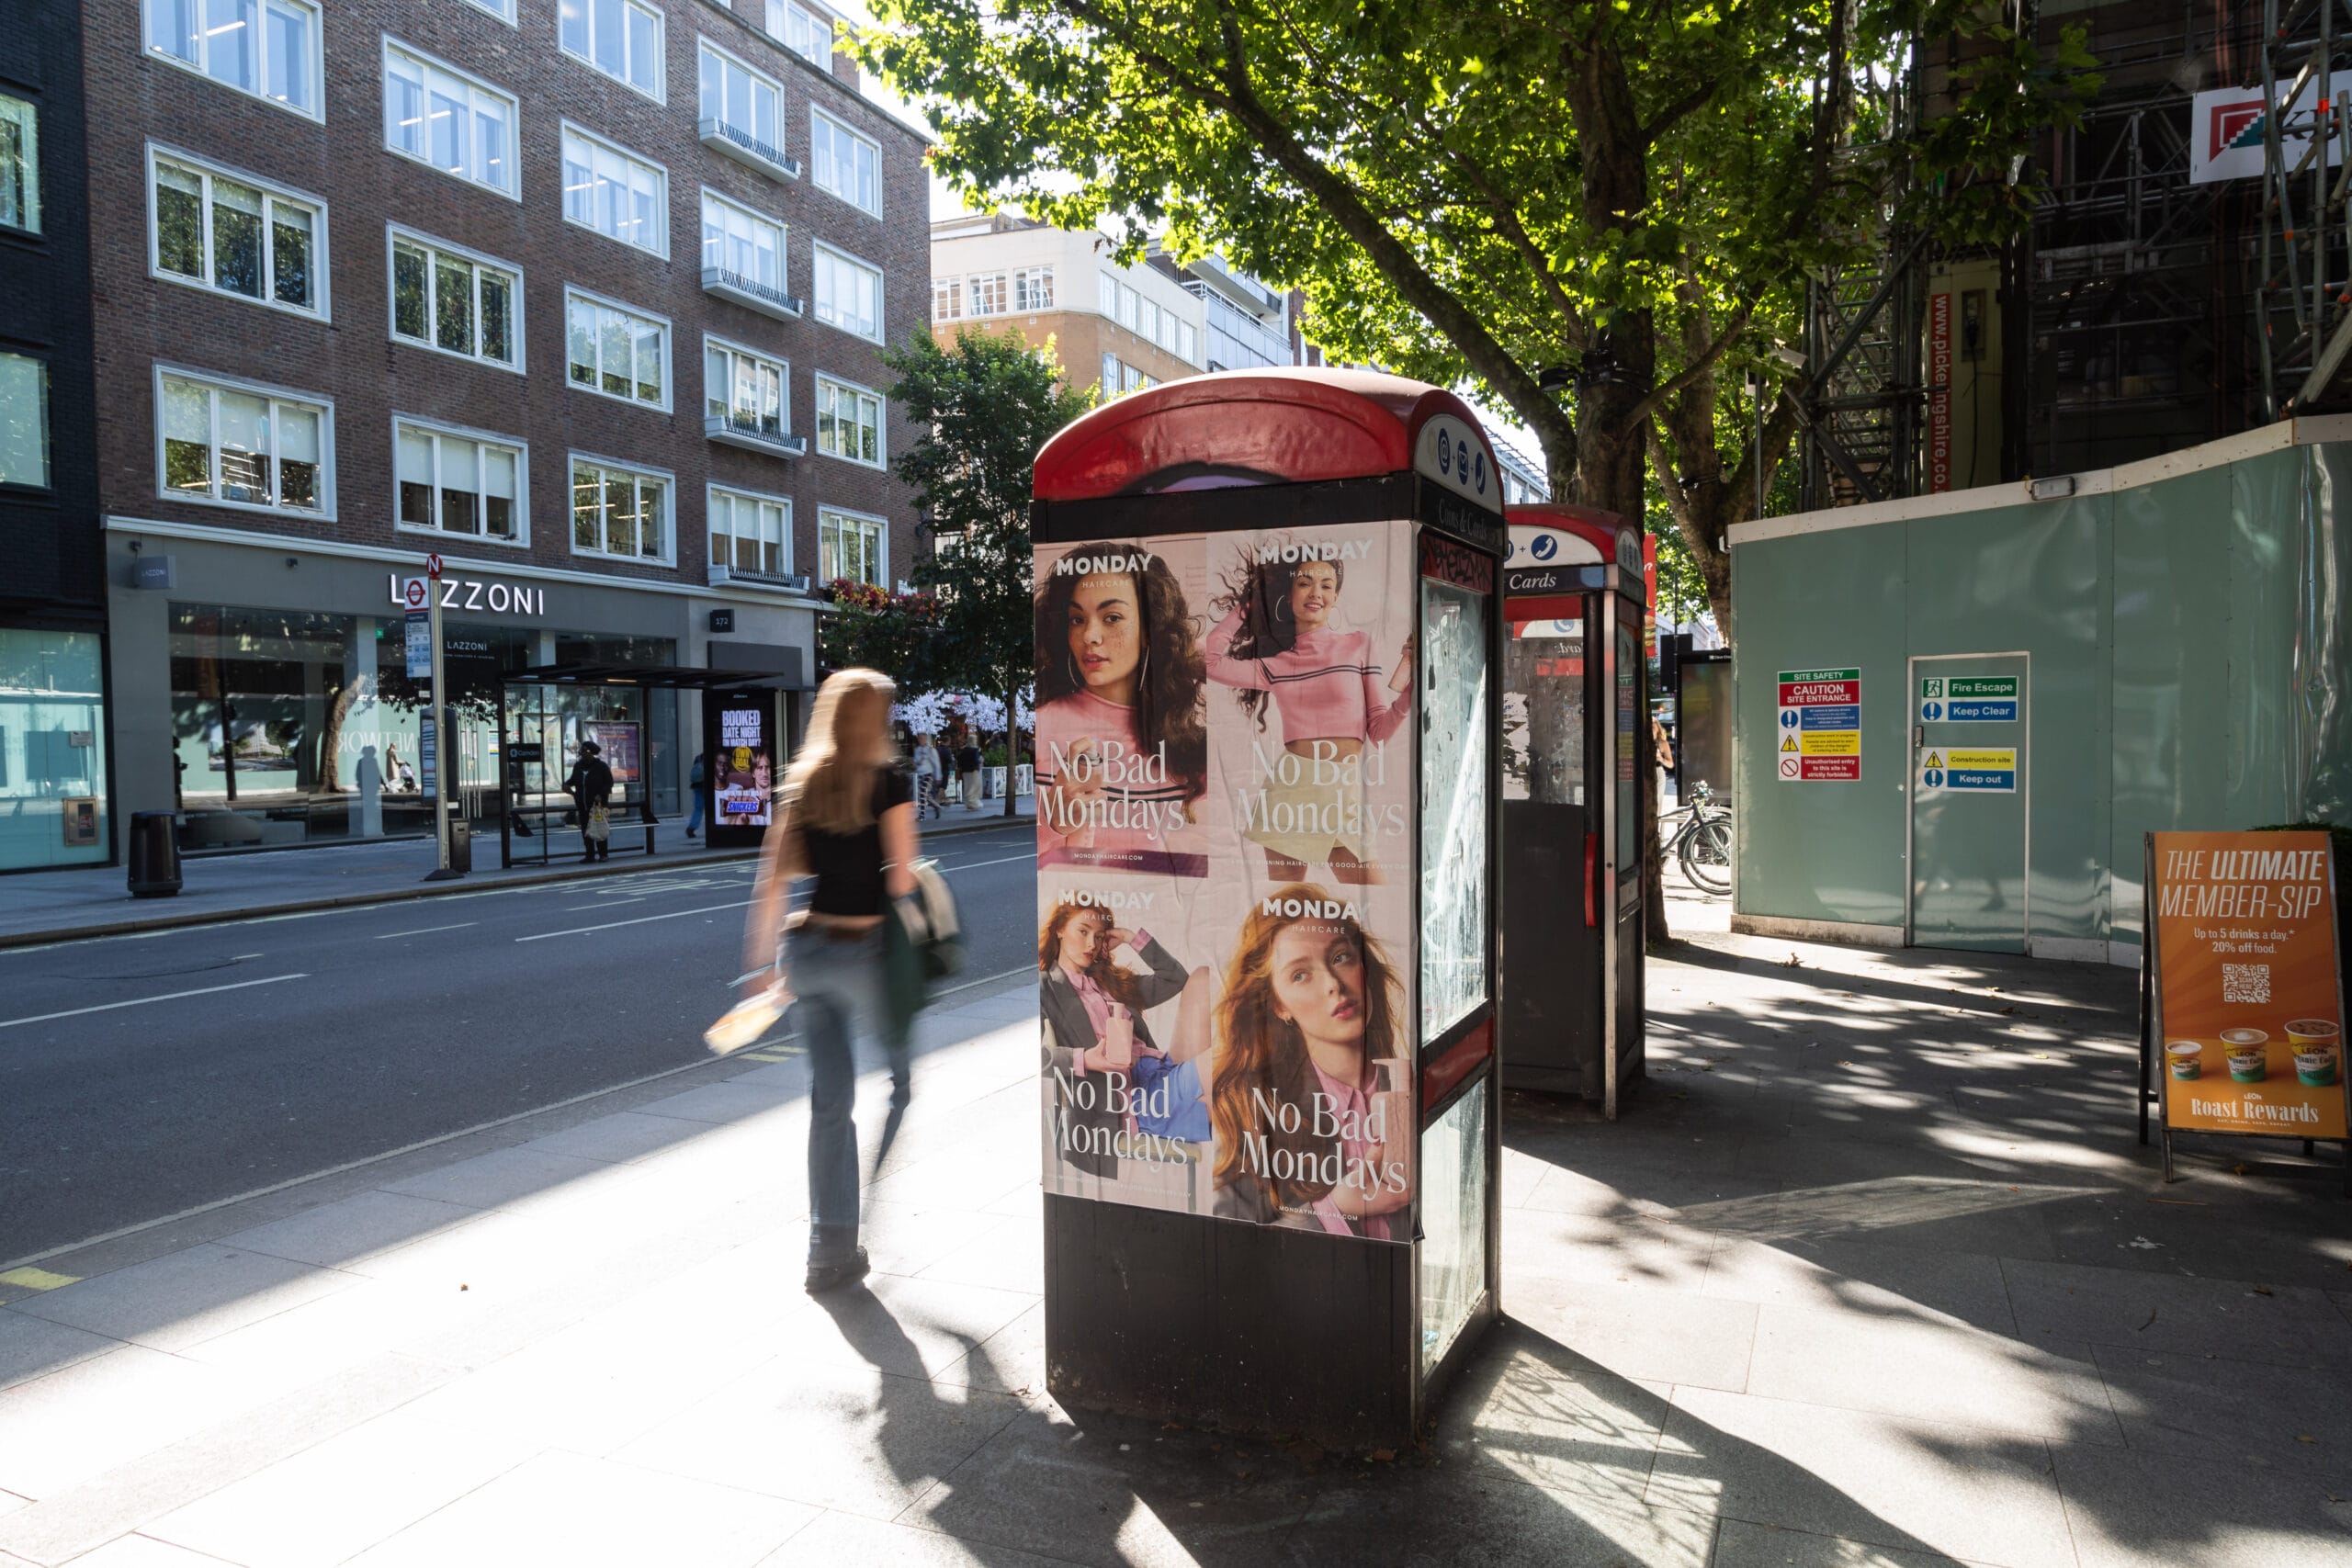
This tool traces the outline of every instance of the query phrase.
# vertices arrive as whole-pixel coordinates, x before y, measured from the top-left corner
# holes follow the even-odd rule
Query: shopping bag
[[[585,836],[591,840],[601,843],[609,840],[610,821],[607,807],[601,806],[590,808],[584,830]]]

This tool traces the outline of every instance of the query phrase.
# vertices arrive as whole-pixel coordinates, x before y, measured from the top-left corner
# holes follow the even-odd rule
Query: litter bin
[[[449,863],[452,870],[459,874],[469,874],[471,870],[470,833],[469,821],[453,815],[448,826],[449,837]]]
[[[128,857],[128,886],[131,896],[143,897],[177,895],[183,885],[175,837],[176,814],[169,811],[143,811],[133,813]]]

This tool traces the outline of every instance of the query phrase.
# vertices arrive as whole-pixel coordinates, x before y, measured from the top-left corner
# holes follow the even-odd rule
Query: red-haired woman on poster
[[[1072,863],[1128,871],[1196,876],[1206,874],[1206,855],[1176,847],[1207,786],[1203,662],[1183,591],[1163,558],[1148,545],[1108,542],[1080,547],[1043,568],[1035,609],[1036,725],[1035,749],[1042,863]]]
[[[1404,638],[1394,675],[1385,681],[1369,633],[1331,628],[1347,574],[1340,546],[1281,541],[1252,544],[1216,605],[1224,615],[1205,641],[1208,677],[1236,689],[1242,707],[1262,731],[1270,705],[1280,716],[1284,750],[1303,761],[1295,778],[1262,781],[1264,820],[1244,827],[1244,834],[1265,849],[1269,880],[1295,883],[1311,865],[1326,865],[1341,884],[1359,885],[1374,880],[1362,831],[1329,826],[1333,792],[1327,771],[1349,766],[1364,750],[1394,736],[1410,712],[1414,639]]]
[[[1388,958],[1349,906],[1310,883],[1254,907],[1245,921],[1216,1011],[1216,1059],[1210,1099],[1216,1153],[1215,1213],[1222,1217],[1381,1239],[1402,1239],[1390,1219],[1409,1202],[1413,1129],[1408,1059],[1399,1054],[1396,1025],[1401,987]]]

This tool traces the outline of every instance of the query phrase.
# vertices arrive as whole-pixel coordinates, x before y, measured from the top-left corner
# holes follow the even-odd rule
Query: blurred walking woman
[[[1221,1217],[1381,1239],[1406,1239],[1390,1218],[1409,1202],[1414,1128],[1396,1031],[1399,987],[1387,955],[1345,907],[1314,884],[1302,884],[1292,896],[1261,904],[1247,917],[1216,1012],[1216,1061],[1210,1094],[1217,1157],[1214,1213]]]
[[[913,897],[919,838],[910,781],[899,766],[888,727],[894,684],[875,670],[849,668],[831,675],[818,694],[806,740],[786,773],[778,813],[767,834],[746,938],[745,969],[777,964],[776,997],[795,1007],[811,1069],[808,1183],[812,1221],[806,1285],[812,1293],[851,1282],[868,1271],[867,1253],[858,1243],[860,1179],[852,1104],[856,1071],[852,1041],[861,1027],[889,1049],[894,1112],[902,1111],[910,1096],[910,1068],[904,1045],[891,1046],[884,1024],[884,923],[893,899]],[[808,908],[783,921],[788,883],[805,875],[815,884]]]

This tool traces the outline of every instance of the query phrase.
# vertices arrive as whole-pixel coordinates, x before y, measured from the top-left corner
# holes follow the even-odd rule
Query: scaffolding
[[[2352,214],[2346,186],[2352,178],[2351,77],[2342,52],[2352,37],[2352,0],[2265,0],[2261,47],[2264,164],[2260,236],[2255,299],[2256,336],[2262,360],[2266,412],[2270,419],[2352,404],[2352,379],[2345,374],[2352,348]]]

